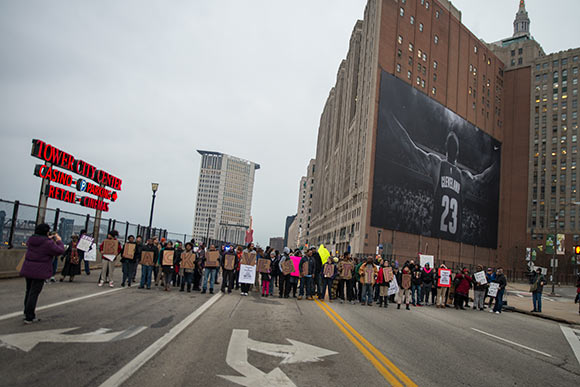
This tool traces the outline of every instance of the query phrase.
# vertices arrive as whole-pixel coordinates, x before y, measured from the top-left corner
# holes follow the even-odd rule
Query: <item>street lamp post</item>
[[[211,220],[211,217],[208,217],[208,222],[206,238],[206,247],[209,248],[209,232]]]
[[[152,190],[153,194],[152,195],[152,199],[150,217],[148,229],[147,234],[147,239],[149,239],[151,234],[152,221],[153,217],[154,209],[154,204],[156,196],[156,193],[158,189],[159,185],[158,183],[151,183]]]

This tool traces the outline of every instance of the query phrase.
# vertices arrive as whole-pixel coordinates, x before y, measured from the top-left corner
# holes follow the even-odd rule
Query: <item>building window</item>
[[[435,35],[434,38],[434,43],[437,44],[438,44],[439,39],[438,35]]]
[[[518,55],[522,55],[523,51],[523,48],[519,48],[518,51]]]
[[[408,48],[410,52],[412,52],[414,48],[413,44],[411,43],[409,43],[409,48]]]
[[[422,56],[423,61],[427,61],[427,57],[426,53],[423,53]]]
[[[404,8],[401,7],[400,10],[400,16],[403,17],[404,15]]]
[[[438,63],[439,62],[435,61],[433,63],[433,68],[436,69],[438,68]]]
[[[408,71],[407,75],[408,79],[411,79],[412,73],[411,75],[411,71]]]
[[[401,70],[401,65],[399,64],[397,64],[396,66],[396,70],[399,74]]]
[[[511,62],[511,66],[515,66],[515,59],[512,59]]]
[[[518,58],[518,63],[520,66],[523,62],[523,59],[521,58],[522,57]]]
[[[421,80],[420,77],[417,77],[416,80],[416,84],[419,85],[420,85]]]
[[[397,55],[400,59],[402,55],[402,51],[399,49],[398,48]]]
[[[408,62],[409,66],[412,66],[413,64],[413,60],[412,56],[409,56],[409,60]]]
[[[474,46],[474,53],[477,53],[478,51],[478,50],[477,46]]]
[[[400,34],[398,37],[398,43],[401,44],[402,44],[403,40],[403,38]]]
[[[421,80],[421,84],[422,88],[425,88],[425,81],[423,80]]]
[[[426,9],[429,9],[429,5],[430,7],[428,0],[425,5]]]
[[[434,86],[432,89],[432,94],[435,95],[436,95],[436,89]]]
[[[439,19],[440,15],[440,13],[438,9],[435,13],[436,20],[437,19]]]
[[[515,50],[511,50],[511,56],[514,57],[515,55]]]
[[[423,32],[423,27],[424,29],[423,24],[424,23],[420,23],[419,26],[419,31],[422,32]]]
[[[437,75],[435,72],[433,75],[433,81],[436,82],[437,80]]]

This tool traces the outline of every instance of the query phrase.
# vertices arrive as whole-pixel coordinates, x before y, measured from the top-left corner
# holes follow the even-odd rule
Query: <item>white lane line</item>
[[[99,386],[102,387],[115,387],[119,386],[132,376],[137,371],[148,361],[153,357],[208,309],[222,296],[222,292],[216,294],[183,320],[175,326],[164,335],[148,347],[108,379]]]
[[[124,290],[124,288],[117,288],[87,295],[51,304],[39,307],[36,308],[36,311],[46,310],[47,309],[67,304],[87,299],[108,294],[112,293],[117,291]],[[23,317],[23,312],[22,311],[18,312],[14,312],[0,316],[0,321],[16,317]]]
[[[548,357],[552,358],[552,355],[537,350],[520,344],[514,342],[494,335],[480,330],[475,328],[470,328],[475,331],[494,338],[503,341],[521,348],[527,349],[528,350],[542,355]]]
[[[562,331],[564,335],[572,349],[580,365],[580,338],[576,335],[579,331],[571,329],[571,328],[560,325]]]

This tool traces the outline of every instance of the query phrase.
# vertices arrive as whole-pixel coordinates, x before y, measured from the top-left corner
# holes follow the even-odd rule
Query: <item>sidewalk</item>
[[[579,305],[574,303],[574,300],[567,297],[555,297],[549,295],[551,289],[544,288],[542,300],[542,313],[530,313],[533,308],[531,293],[529,293],[529,285],[520,283],[510,283],[507,287],[508,295],[503,297],[507,302],[507,307],[513,307],[515,312],[523,313],[560,322],[570,324],[576,324],[580,325]],[[560,293],[558,288],[555,289],[556,294]]]

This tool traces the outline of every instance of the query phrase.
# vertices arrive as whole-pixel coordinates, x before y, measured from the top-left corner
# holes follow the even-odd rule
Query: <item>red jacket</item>
[[[460,280],[459,284],[455,289],[458,294],[464,295],[468,295],[472,279],[470,276],[466,274],[458,273],[455,278]]]

